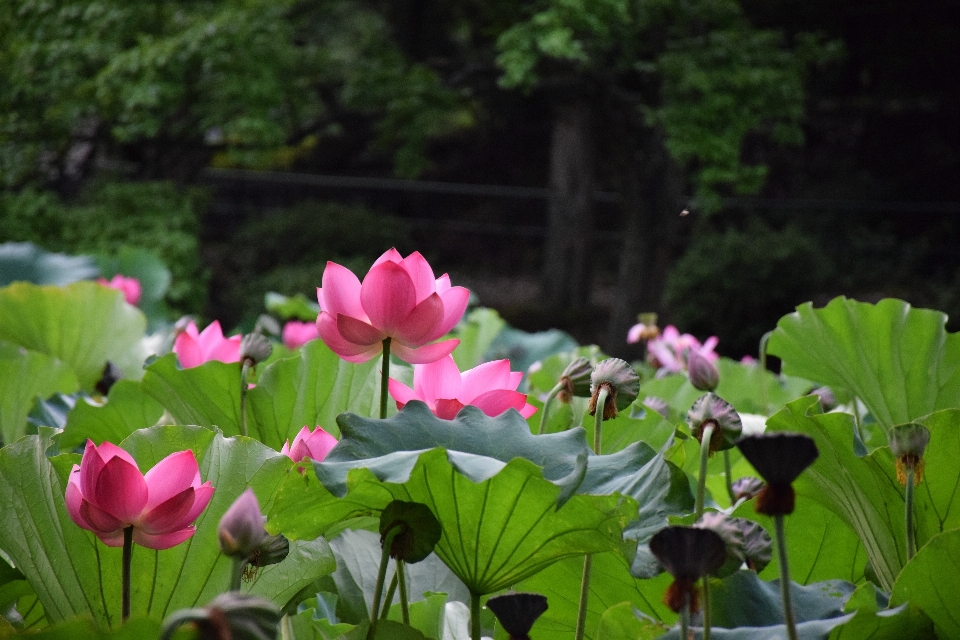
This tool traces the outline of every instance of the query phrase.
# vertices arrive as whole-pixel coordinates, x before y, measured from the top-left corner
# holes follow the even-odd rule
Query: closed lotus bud
[[[890,449],[896,458],[896,465],[898,480],[905,487],[907,480],[906,471],[911,468],[914,472],[914,480],[916,484],[922,480],[923,466],[923,455],[930,438],[930,432],[925,426],[915,423],[910,423],[893,427],[888,435]]]
[[[812,395],[818,395],[823,411],[828,412],[836,408],[839,404],[833,391],[829,387],[824,386],[813,389],[811,392]]]
[[[272,352],[272,345],[269,339],[259,333],[251,333],[243,336],[240,346],[241,361],[245,362],[249,361],[253,365],[262,362],[268,358]]]
[[[255,495],[251,489],[247,488],[233,503],[224,514],[218,525],[218,537],[221,550],[225,555],[245,559],[251,556],[260,546],[264,541],[267,535],[264,526],[264,519]]]
[[[615,418],[620,410],[624,410],[637,398],[639,391],[639,378],[636,372],[630,364],[619,358],[609,358],[598,363],[591,376],[591,397],[589,409],[590,415],[595,415],[600,391],[604,387],[607,391],[607,396],[602,411],[604,420]]]
[[[709,453],[732,448],[736,444],[742,433],[742,423],[739,415],[733,406],[715,394],[710,392],[697,399],[692,406],[687,415],[687,421],[693,436],[702,443],[703,434],[706,427],[713,425],[713,430],[709,445]]]
[[[543,595],[532,593],[509,593],[489,598],[486,603],[487,607],[492,611],[508,634],[510,640],[529,640],[529,632],[536,620],[548,609],[547,598]]]
[[[701,354],[695,349],[691,349],[688,353],[688,375],[691,383],[697,390],[713,392],[719,384],[719,372],[715,364]]]
[[[734,495],[734,500],[747,499],[751,499],[757,495],[765,486],[763,481],[755,477],[744,477],[735,481],[732,485],[732,491]]]
[[[282,613],[273,603],[259,596],[250,595],[236,591],[231,591],[218,595],[206,607],[176,611],[165,620],[161,631],[160,640],[169,640],[180,625],[191,623],[195,626],[199,640],[276,640]]]
[[[791,514],[795,506],[795,494],[791,483],[817,459],[819,452],[812,438],[806,435],[786,432],[779,432],[745,437],[736,442],[738,447],[744,456],[767,482],[767,486],[757,494],[755,509],[758,513],[773,516]]]
[[[560,381],[562,387],[557,397],[561,402],[568,403],[575,397],[591,397],[591,375],[594,368],[587,358],[580,356],[570,362],[561,374]]]

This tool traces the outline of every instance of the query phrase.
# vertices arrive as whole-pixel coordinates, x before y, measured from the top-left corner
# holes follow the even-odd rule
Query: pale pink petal
[[[178,545],[192,537],[196,530],[195,527],[187,527],[178,531],[155,535],[149,534],[139,529],[134,529],[133,535],[133,539],[135,543],[143,547],[151,549],[160,550],[168,549]]]
[[[206,482],[202,485],[194,489],[194,501],[190,510],[183,519],[183,523],[193,523],[200,515],[207,506],[214,495],[215,489],[210,482]]]
[[[308,449],[310,458],[317,461],[322,461],[333,447],[338,443],[337,439],[320,427],[318,425],[303,441]]]
[[[410,348],[399,344],[391,345],[391,353],[395,355],[400,359],[410,364],[424,364],[433,362],[450,354],[456,347],[459,343],[459,339],[451,339],[415,348]]]
[[[359,345],[370,345],[382,342],[386,335],[378,329],[363,321],[346,315],[341,314],[336,317],[337,331],[348,342]]]
[[[108,441],[104,441],[97,449],[99,456],[104,463],[109,462],[112,458],[117,457],[121,458],[135,467],[138,468],[137,464],[133,457],[125,450],[114,444]]]
[[[435,287],[435,291],[442,296],[443,293],[448,290],[451,286],[449,275],[445,273],[436,280]]]
[[[523,372],[511,372],[509,378],[509,382],[503,387],[512,390],[516,390],[519,386],[522,381],[523,377]]]
[[[111,533],[119,529],[121,530],[125,527],[127,523],[108,512],[98,507],[94,504],[87,500],[83,499],[80,504],[79,513],[82,520],[90,526],[82,527],[97,533]]]
[[[318,338],[319,336],[318,330],[315,322],[309,322],[289,321],[284,326],[282,330],[282,340],[284,345],[291,350],[299,348],[308,341]]]
[[[485,363],[465,372],[462,378],[463,382],[461,392],[457,397],[468,403],[472,403],[472,399],[490,390],[507,388],[510,383],[510,362],[504,359]]]
[[[641,335],[646,326],[642,322],[634,325],[630,328],[628,332],[626,341],[631,344],[638,343],[640,340]]]
[[[148,488],[149,494],[145,509],[150,510],[180,493],[190,487],[196,488],[200,483],[199,469],[193,451],[186,450],[169,454],[145,474],[145,480]]]
[[[138,527],[148,534],[161,534],[179,530],[192,521],[184,519],[190,512],[195,500],[195,489],[191,486],[158,505],[152,509],[145,511],[137,523]]]
[[[436,416],[442,419],[449,420],[453,420],[459,412],[465,405],[458,400],[454,399],[441,399],[436,401],[436,405],[433,411]]]
[[[495,389],[482,394],[470,401],[469,404],[477,407],[487,415],[493,417],[497,416],[512,408],[520,411],[526,405],[526,395],[522,393],[515,391],[503,389]]]
[[[371,324],[390,336],[416,306],[416,292],[411,278],[403,267],[395,263],[387,261],[373,267],[365,277],[362,283],[360,298],[364,310]]]
[[[444,398],[449,399],[459,398],[461,391],[461,375],[453,357],[448,355],[432,363],[417,366],[420,368],[420,386],[417,390],[428,403],[432,403]]]
[[[376,266],[386,261],[393,262],[400,265],[403,261],[402,255],[394,248],[391,248],[385,252],[373,263],[372,267]]]
[[[436,331],[430,338],[431,340],[439,338],[448,333],[462,318],[465,312],[469,302],[470,293],[468,289],[459,286],[449,288],[440,295],[444,306],[444,314],[442,322],[436,327]]]
[[[322,287],[317,289],[318,297],[318,302],[322,310],[334,315],[343,314],[362,319],[367,319],[360,302],[361,282],[353,272],[337,263],[328,262],[322,276]]]
[[[106,545],[110,547],[122,547],[124,540],[123,529],[119,529],[109,532],[94,532],[97,537]],[[136,536],[136,529],[134,529],[134,539]]]
[[[676,342],[680,337],[679,331],[677,329],[674,325],[668,325],[662,333],[662,339],[668,343],[672,342]]]
[[[444,318],[444,305],[440,297],[436,294],[431,294],[416,306],[397,328],[394,337],[405,345],[416,347],[436,339],[440,335],[435,335]]]
[[[522,417],[526,419],[530,417],[535,414],[538,410],[535,406],[528,403],[526,403],[519,411]]]
[[[336,319],[327,312],[322,312],[318,320],[318,329],[322,340],[332,351],[345,360],[355,363],[365,362],[380,353],[382,349],[382,342],[371,344],[357,344],[347,341],[340,333],[337,327]]]
[[[98,478],[105,464],[96,446],[93,441],[88,439],[84,451],[81,461],[78,481],[81,494],[85,496],[92,496],[96,486]]]
[[[189,321],[183,332],[195,339],[195,340],[199,338],[199,333],[198,329],[196,325],[193,321]]]
[[[212,361],[214,360],[226,363],[234,363],[240,361],[240,353],[242,336],[239,335],[224,339],[219,342],[210,346],[206,351],[205,356],[205,361]]]
[[[144,477],[134,465],[119,457],[113,457],[104,466],[98,477],[92,496],[86,498],[124,523],[131,523],[137,519],[143,510],[148,498],[148,489]]]
[[[403,406],[412,400],[424,400],[415,393],[413,389],[402,383],[392,378],[388,379],[388,391],[397,404],[398,409],[403,408]]]
[[[433,271],[429,264],[426,260],[420,253],[415,251],[402,261],[402,265],[412,279],[416,293],[416,300],[418,304],[435,292],[436,286],[436,279]]]
[[[290,444],[289,439],[287,439],[282,447],[280,451],[281,454],[286,455],[290,458]]]
[[[203,351],[208,351],[211,347],[216,345],[224,339],[221,326],[218,320],[214,320],[199,334],[198,341]]]
[[[203,354],[197,340],[187,332],[183,332],[176,337],[173,348],[173,352],[177,354],[180,363],[183,368],[190,368],[198,366],[204,362]]]
[[[80,508],[83,499],[79,484],[79,465],[74,465],[73,469],[69,477],[68,484],[65,496],[65,505],[71,519],[79,526],[85,529],[92,530],[92,528],[82,516]]]

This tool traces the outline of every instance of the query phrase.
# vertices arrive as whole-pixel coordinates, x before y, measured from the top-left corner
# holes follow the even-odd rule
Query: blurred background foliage
[[[166,264],[173,277],[164,302],[172,313],[193,313],[236,325],[257,317],[266,290],[312,297],[327,259],[361,270],[386,248],[419,249],[442,271],[458,273],[512,324],[531,331],[557,326],[616,355],[637,356],[622,341],[637,312],[650,311],[699,335],[720,334],[722,352],[736,357],[755,350],[758,337],[798,303],[844,294],[869,300],[891,295],[960,316],[959,224],[960,106],[960,9],[949,0],[833,3],[742,0],[446,0],[218,0],[133,3],[117,0],[13,0],[0,8],[0,241],[30,241],[52,252],[97,254],[104,272],[122,266],[122,247],[139,248]],[[502,186],[479,194],[384,182],[392,178]],[[362,186],[311,182],[316,175],[373,178]],[[548,189],[517,196],[513,187]]]

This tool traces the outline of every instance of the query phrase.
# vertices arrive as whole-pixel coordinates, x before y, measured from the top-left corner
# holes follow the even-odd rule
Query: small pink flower
[[[404,258],[394,249],[390,249],[377,260],[361,282],[351,271],[336,263],[328,262],[322,277],[322,287],[317,290],[321,312],[317,321],[320,336],[331,350],[347,361],[357,363],[369,360],[381,352],[383,339],[391,338],[390,352],[410,364],[430,363],[450,354],[457,344],[457,340],[435,341],[450,331],[462,317],[469,299],[469,291],[462,287],[451,287],[448,275],[435,278],[431,267],[419,252],[415,252]]]
[[[287,348],[294,350],[300,347],[309,341],[319,338],[319,333],[316,322],[309,322],[289,321],[284,326],[282,332],[282,341]]]
[[[100,284],[118,290],[122,292],[127,303],[134,306],[138,304],[141,298],[142,292],[142,287],[138,279],[117,274],[109,281],[102,278],[96,280]]]
[[[702,344],[693,336],[689,334],[680,334],[674,325],[669,325],[664,330],[661,337],[650,341],[647,346],[649,356],[657,367],[672,372],[679,372],[687,369],[687,351],[694,350],[711,362],[715,362],[720,356],[713,351],[719,339],[715,336],[710,337]]]
[[[749,355],[745,355],[739,360],[740,364],[747,366],[755,366],[759,363],[753,356]]]
[[[191,321],[183,332],[178,335],[174,344],[173,351],[178,355],[181,365],[185,368],[190,368],[198,366],[208,361],[215,360],[228,363],[239,362],[240,358],[240,345],[242,336],[238,335],[228,338],[224,338],[219,321],[215,320],[199,334],[195,324]]]
[[[318,461],[322,461],[330,451],[338,442],[336,438],[318,426],[312,431],[305,425],[296,436],[292,446],[286,441],[280,452],[286,455],[296,462],[309,458]]]
[[[411,400],[420,400],[426,403],[433,413],[443,419],[452,420],[465,405],[474,405],[490,417],[497,416],[512,408],[517,410],[525,419],[536,413],[536,408],[527,402],[527,395],[516,391],[522,379],[522,373],[511,372],[509,360],[498,360],[482,364],[461,374],[451,355],[434,362],[414,366],[414,389],[394,379],[390,378],[388,390],[400,409]]]
[[[124,528],[133,525],[133,541],[142,546],[153,549],[168,549],[188,539],[195,533],[194,522],[212,498],[214,487],[208,482],[202,484],[197,463],[192,450],[171,453],[143,476],[129,453],[107,441],[98,447],[88,439],[80,465],[74,465],[69,477],[65,498],[66,508],[71,518],[78,526],[92,532],[108,546],[122,546]]]

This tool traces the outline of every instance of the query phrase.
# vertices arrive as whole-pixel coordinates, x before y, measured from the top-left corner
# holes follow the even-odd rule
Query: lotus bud
[[[562,387],[557,397],[562,403],[570,403],[573,397],[591,397],[591,375],[594,368],[587,358],[580,356],[570,362],[561,374],[560,381]]]
[[[249,364],[253,366],[269,358],[272,351],[272,345],[269,339],[260,333],[251,333],[243,336],[240,346],[241,361]]]
[[[267,535],[264,526],[264,519],[255,495],[251,489],[247,488],[233,503],[224,514],[218,525],[218,537],[221,550],[224,554],[233,557],[246,559],[253,555],[264,541]]]
[[[668,572],[674,577],[674,581],[668,588],[664,598],[664,603],[677,613],[687,604],[691,612],[699,611],[698,595],[694,585],[702,577],[716,572],[725,563],[727,556],[726,545],[721,537],[712,530],[678,526],[670,526],[659,531],[651,539],[649,545],[651,551]]]
[[[616,417],[620,411],[626,408],[637,398],[639,391],[639,378],[636,372],[630,364],[619,358],[609,358],[598,363],[591,376],[591,398],[589,408],[590,415],[596,415],[599,393],[601,388],[607,388],[607,396],[603,408],[602,420],[608,420]]]
[[[735,410],[732,405],[710,391],[696,400],[687,414],[687,421],[693,436],[702,444],[703,432],[707,426],[712,425],[713,431],[709,445],[709,453],[732,448],[740,437],[742,433],[742,423],[739,415]]]
[[[711,392],[715,390],[719,383],[719,372],[715,364],[701,354],[695,349],[691,349],[688,354],[688,374],[691,384],[698,390]]]
[[[788,515],[793,512],[795,504],[795,494],[791,484],[803,471],[815,461],[819,454],[814,440],[807,435],[785,432],[749,436],[739,439],[737,445],[743,455],[754,467],[768,484],[757,495],[755,509],[758,513],[772,516],[781,515]]]
[[[230,591],[215,597],[205,608],[178,610],[164,621],[160,636],[161,640],[167,640],[172,637],[178,627],[186,623],[194,623],[200,640],[276,640],[282,613],[273,603],[261,597],[246,594],[236,591]]]
[[[839,404],[833,391],[829,387],[823,386],[812,390],[810,394],[818,396],[822,408],[824,412],[828,412],[837,407]]]
[[[547,598],[543,595],[532,593],[509,593],[498,596],[488,598],[486,605],[494,614],[508,634],[510,640],[529,640],[529,632],[536,620],[548,609]]]
[[[893,427],[888,435],[889,445],[896,459],[897,478],[901,485],[906,486],[906,472],[909,468],[914,470],[914,483],[918,483],[922,480],[923,468],[923,455],[930,438],[930,431],[924,426],[917,423],[910,423]]]
[[[670,407],[666,400],[655,396],[647,396],[643,402],[644,406],[645,406],[660,414],[665,419],[669,419],[670,411]]]
[[[751,499],[757,495],[765,485],[761,479],[754,477],[744,477],[735,481],[732,485],[732,491],[734,495],[734,500]]]

